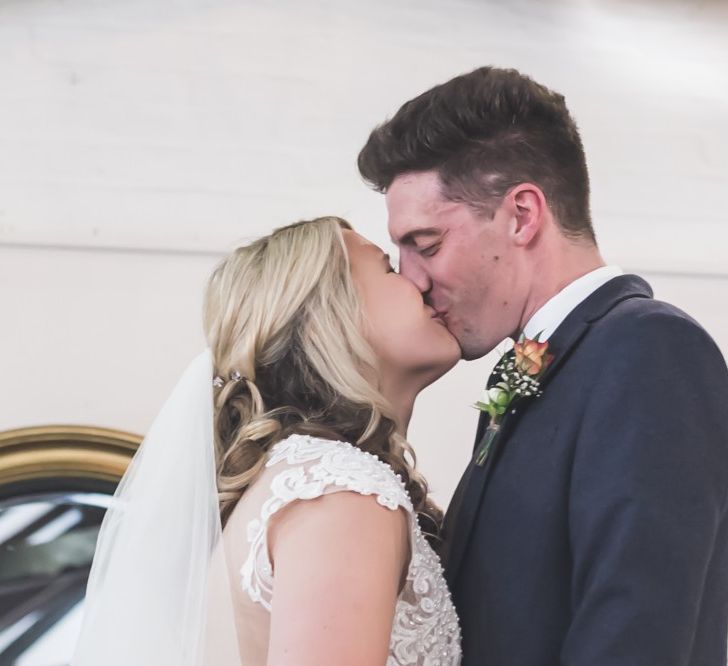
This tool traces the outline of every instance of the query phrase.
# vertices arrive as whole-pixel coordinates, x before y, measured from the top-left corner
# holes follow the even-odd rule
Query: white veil
[[[161,410],[120,483],[101,526],[88,584],[83,624],[71,666],[241,666],[224,551],[216,485],[213,422],[213,363],[208,349],[192,361]]]

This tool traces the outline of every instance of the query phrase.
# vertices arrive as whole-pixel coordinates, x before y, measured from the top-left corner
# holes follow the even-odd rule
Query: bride
[[[388,257],[338,218],[328,217],[290,225],[232,253],[213,273],[206,293],[205,328],[209,349],[191,364],[160,413],[119,486],[100,533],[89,583],[83,627],[72,665],[198,666],[279,665],[448,665],[460,662],[460,633],[438,558],[427,539],[435,541],[442,515],[431,501],[405,436],[416,394],[451,368],[461,356],[457,343],[414,286],[392,269]]]

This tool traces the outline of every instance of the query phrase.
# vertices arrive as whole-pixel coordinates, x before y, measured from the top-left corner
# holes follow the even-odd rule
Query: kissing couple
[[[120,484],[99,535],[74,666],[396,666],[725,666],[728,612],[728,369],[718,348],[701,326],[674,306],[655,300],[647,282],[603,261],[591,222],[587,165],[579,132],[562,96],[514,70],[484,67],[448,81],[405,103],[391,119],[374,129],[358,157],[360,173],[386,198],[389,232],[399,251],[399,273],[382,250],[335,216],[294,223],[231,253],[215,270],[206,289],[204,325],[208,347],[188,368],[163,407]],[[481,358],[508,337],[516,343],[485,381],[472,456],[445,516],[430,498],[406,434],[416,395],[459,361]],[[467,444],[444,440],[433,445],[450,448]]]

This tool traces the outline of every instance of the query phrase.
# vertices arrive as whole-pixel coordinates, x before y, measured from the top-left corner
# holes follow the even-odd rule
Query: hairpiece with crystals
[[[229,376],[229,380],[236,383],[244,379],[248,380],[242,376],[237,370],[232,370]],[[213,378],[213,386],[216,388],[221,388],[227,383],[225,379],[218,375]]]

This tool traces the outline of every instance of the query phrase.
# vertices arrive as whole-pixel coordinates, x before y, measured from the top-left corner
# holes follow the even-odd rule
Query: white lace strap
[[[271,607],[273,584],[272,568],[268,555],[267,534],[270,517],[293,501],[317,498],[333,492],[349,491],[376,496],[379,504],[392,510],[404,508],[413,516],[413,507],[401,478],[386,464],[373,455],[362,451],[349,443],[298,435],[294,435],[273,446],[267,467],[282,466],[271,482],[271,495],[262,506],[260,517],[251,521],[247,528],[247,538],[250,545],[249,555],[241,570],[243,588],[254,602],[258,602],[270,612]]]

